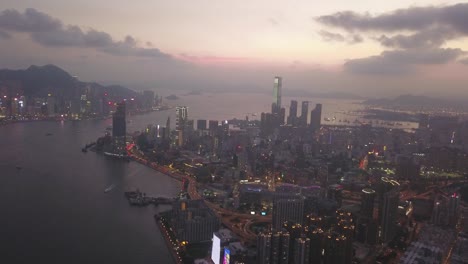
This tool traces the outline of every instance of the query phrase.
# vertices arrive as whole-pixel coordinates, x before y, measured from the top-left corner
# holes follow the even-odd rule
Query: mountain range
[[[107,93],[109,96],[117,98],[125,98],[139,95],[136,91],[117,85],[105,86],[95,82],[83,82],[74,77],[64,70],[54,65],[49,65],[39,66],[33,65],[23,70],[18,70],[4,69],[0,70],[0,94],[12,96],[19,96],[23,95],[27,97],[35,98],[36,97],[41,98],[46,97],[50,94],[67,99],[77,98],[81,95],[84,89],[88,89],[95,94],[102,94]]]
[[[459,101],[442,98],[437,98],[425,96],[418,95],[404,94],[406,95],[401,95],[395,98],[388,98],[370,99],[363,102],[363,104],[372,106],[376,106],[386,108],[397,109],[420,110],[450,109],[451,110],[466,110],[467,108],[463,102]]]

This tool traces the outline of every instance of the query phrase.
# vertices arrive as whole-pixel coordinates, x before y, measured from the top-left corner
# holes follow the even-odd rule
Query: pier
[[[141,192],[138,190],[134,191],[128,191],[124,193],[128,201],[129,201],[130,205],[137,206],[147,206],[151,204],[155,206],[157,206],[163,204],[172,204],[175,200],[174,198],[158,197],[152,197],[146,196],[146,194]]]

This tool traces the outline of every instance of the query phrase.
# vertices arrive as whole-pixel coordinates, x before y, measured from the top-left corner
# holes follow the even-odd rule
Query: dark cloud
[[[430,65],[447,63],[455,60],[466,53],[459,49],[452,49],[448,48],[446,49],[438,48],[436,49],[421,49],[403,50],[383,51],[380,55],[357,59],[348,60],[344,66],[346,71],[353,73],[366,74],[401,74],[410,73],[415,65]]]
[[[32,8],[26,8],[23,14],[17,11],[18,10],[10,9],[4,10],[0,12],[0,27],[6,30],[22,32],[40,32],[57,30],[62,28],[62,24],[59,20],[55,19],[48,15],[44,13],[38,11]]]
[[[328,42],[332,41],[341,42],[346,42],[350,44],[352,44],[359,43],[363,41],[363,39],[360,35],[356,34],[349,35],[347,36],[343,36],[342,34],[330,32],[328,31],[322,30],[317,33],[322,37],[323,40]]]
[[[336,41],[341,42],[345,41],[345,40],[344,36],[338,33],[329,32],[329,31],[322,30],[317,33],[322,37],[323,40],[328,42],[329,41]]]
[[[350,11],[339,12],[331,15],[321,16],[316,19],[319,22],[331,26],[342,28],[350,31],[357,30],[397,31],[406,30],[412,30],[416,31],[429,28],[438,25],[450,26],[454,30],[463,34],[468,34],[468,3],[463,3],[449,6],[412,7],[405,9],[399,9],[392,12],[381,14],[382,15],[373,16],[367,13],[361,14]]]
[[[131,56],[142,57],[163,58],[171,58],[171,56],[167,54],[163,53],[157,48],[141,48],[137,47],[137,43],[135,39],[131,36],[127,36],[123,41],[115,42],[110,45],[99,49],[101,51],[112,55],[121,56]]]
[[[11,36],[8,32],[2,31],[0,29],[0,39],[10,39],[11,37]]]
[[[92,48],[105,53],[118,56],[129,56],[159,58],[171,58],[170,55],[162,52],[156,48],[141,48],[133,37],[128,36],[122,41],[115,41],[108,33],[92,29],[84,31],[78,26],[70,25],[64,26],[62,22],[44,13],[35,10],[30,8],[23,13],[13,10],[5,10],[0,13],[0,29],[15,32],[25,32],[30,34],[32,40],[44,46],[61,47],[69,47]]]
[[[383,35],[377,39],[382,45],[387,47],[408,49],[419,48],[434,48],[439,47],[445,43],[448,40],[456,38],[458,34],[449,28],[445,27],[435,27],[437,28],[426,29],[416,33],[408,35],[404,35],[400,34],[392,36]]]

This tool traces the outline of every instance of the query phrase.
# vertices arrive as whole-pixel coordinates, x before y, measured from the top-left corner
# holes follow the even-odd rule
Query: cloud
[[[438,27],[434,28],[426,29],[416,33],[408,35],[404,35],[400,34],[393,36],[388,37],[387,35],[383,35],[377,39],[382,45],[386,47],[397,48],[409,49],[418,48],[434,48],[439,47],[444,44],[448,40],[453,39],[457,37],[457,33],[446,27]]]
[[[12,9],[3,10],[0,14],[0,28],[7,30],[21,32],[42,32],[56,30],[62,28],[62,24],[59,20],[55,19],[48,15],[44,13],[38,11],[32,8],[26,8],[23,14],[16,10]]]
[[[347,36],[343,36],[342,34],[330,32],[328,31],[322,30],[317,33],[323,38],[321,39],[327,42],[337,41],[335,42],[345,42],[349,44],[354,44],[359,43],[363,41],[363,39],[360,35],[356,34],[352,34]]]
[[[11,36],[8,32],[2,31],[0,29],[0,39],[10,39],[11,37]]]
[[[48,15],[31,8],[27,8],[23,14],[15,10],[5,10],[0,13],[0,29],[13,32],[22,32],[29,33],[32,40],[44,46],[57,47],[68,47],[93,48],[98,51],[117,56],[129,56],[155,58],[171,58],[171,55],[162,52],[156,48],[143,48],[138,46],[138,42],[132,37],[128,36],[122,41],[116,41],[106,32],[90,29],[85,31],[79,27],[74,25],[68,25],[64,26],[60,20],[55,19]]]
[[[365,74],[388,74],[392,75],[397,74],[404,74],[412,72],[414,65],[431,65],[444,64],[455,60],[466,53],[459,49],[452,49],[448,48],[446,49],[438,48],[436,49],[423,49],[401,50],[384,51],[380,55],[363,58],[349,60],[344,64],[345,70],[352,73]]]
[[[438,25],[450,26],[454,30],[464,35],[468,34],[468,3],[463,3],[449,6],[412,7],[405,9],[401,9],[375,16],[373,16],[367,13],[361,14],[350,11],[339,12],[331,15],[321,16],[315,20],[326,25],[337,27],[350,31],[357,30],[362,30],[366,31],[371,30],[386,31],[419,30],[426,29]]]
[[[344,36],[338,33],[333,33],[328,31],[322,30],[317,33],[322,37],[323,40],[328,42],[329,41],[336,41],[341,42],[345,41],[345,40]]]

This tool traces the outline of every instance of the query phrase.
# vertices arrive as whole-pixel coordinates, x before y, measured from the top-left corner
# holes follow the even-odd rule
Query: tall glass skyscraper
[[[281,96],[282,82],[282,78],[277,76],[274,79],[273,99],[272,109],[272,113],[276,113],[279,114],[281,109]]]

